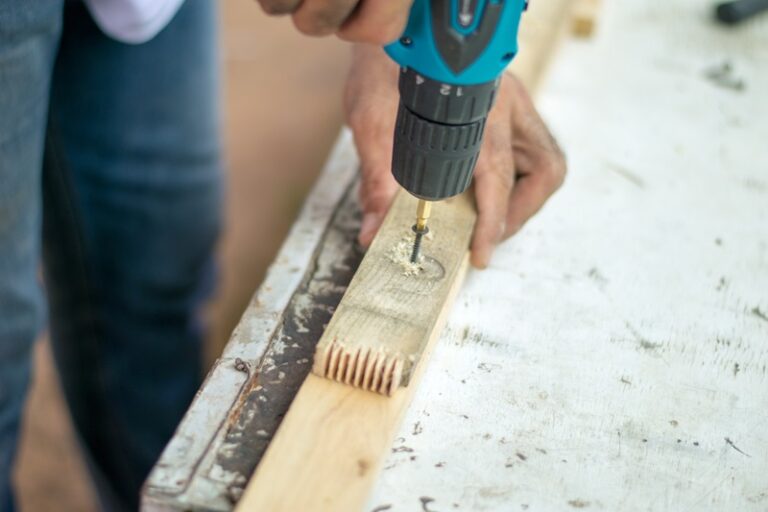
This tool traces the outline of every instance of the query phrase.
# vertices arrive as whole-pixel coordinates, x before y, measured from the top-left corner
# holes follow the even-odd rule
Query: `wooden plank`
[[[313,375],[307,377],[238,504],[238,510],[259,510],[282,511],[307,510],[335,512],[356,511],[361,509],[413,394],[424,364],[408,369],[411,384],[396,390],[389,397],[372,393]],[[467,248],[471,237],[475,214],[468,206],[472,200],[466,195],[437,205],[432,220],[435,231],[432,254],[444,271],[443,277],[428,282],[429,294],[423,295],[429,306],[415,304],[406,294],[419,292],[399,276],[402,272],[389,258],[388,253],[396,241],[403,237],[415,210],[415,201],[402,192],[388,214],[385,222],[356,274],[362,276],[350,289],[365,293],[366,279],[373,278],[400,287],[393,299],[408,300],[408,308],[422,310],[405,316],[399,307],[394,320],[383,320],[392,315],[392,303],[370,295],[353,302],[345,295],[338,312],[370,311],[365,321],[355,320],[366,333],[384,332],[388,329],[403,329],[397,322],[416,324],[406,328],[414,350],[423,345],[422,360],[426,360],[442,328],[455,296],[463,281],[468,263]],[[524,83],[535,86],[569,16],[570,0],[547,2],[527,14],[526,21],[535,27],[521,32],[521,45],[528,54],[514,70]],[[329,325],[328,329],[338,333],[339,325]],[[420,314],[424,314],[425,322],[419,323]]]
[[[313,373],[361,388],[389,395],[410,381],[412,368],[417,364],[443,310],[453,284],[460,276],[459,270],[466,256],[476,216],[472,198],[467,194],[434,204],[429,233],[422,243],[423,261],[418,265],[410,265],[409,259],[413,236],[410,227],[413,223],[417,200],[405,191],[400,191],[378,234],[353,278],[320,341],[315,355]]]
[[[360,510],[380,469],[381,463],[414,393],[424,365],[419,365],[412,376],[412,385],[400,388],[391,397],[366,391],[310,374],[305,381],[238,505],[238,510],[288,512],[303,510],[339,512]],[[449,297],[445,304],[451,304],[460,286],[468,265],[466,254],[462,259],[455,278],[450,283]],[[425,349],[426,358],[442,329],[436,328],[430,334]],[[443,307],[435,324],[441,328],[451,307]]]

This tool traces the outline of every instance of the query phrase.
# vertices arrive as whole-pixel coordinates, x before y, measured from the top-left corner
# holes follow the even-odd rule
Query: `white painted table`
[[[540,108],[569,155],[570,173],[565,186],[523,232],[499,249],[488,271],[471,273],[431,360],[368,509],[383,510],[555,511],[576,509],[626,511],[768,511],[768,24],[766,20],[745,29],[723,30],[709,21],[710,3],[699,0],[624,0],[605,4],[595,38],[565,43],[539,96]],[[731,75],[708,79],[727,61],[731,66]]]
[[[565,42],[539,97],[539,106],[569,155],[570,173],[565,186],[524,231],[500,248],[487,271],[470,273],[367,508],[371,511],[556,511],[577,509],[619,511],[768,511],[768,51],[768,19],[731,31],[710,22],[711,2],[693,0],[605,2],[597,33],[591,40]],[[145,487],[144,510],[231,510],[307,372],[315,344],[361,257],[352,244],[360,220],[350,187],[358,165],[349,133],[345,131],[266,279]]]

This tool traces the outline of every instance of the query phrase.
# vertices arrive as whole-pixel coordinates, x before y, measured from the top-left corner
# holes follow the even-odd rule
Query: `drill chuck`
[[[445,199],[462,193],[469,186],[481,147],[486,119],[494,101],[498,80],[472,85],[457,85],[439,82],[423,76],[408,68],[402,68],[399,81],[400,99],[394,136],[393,173],[398,183],[416,197],[431,201]]]

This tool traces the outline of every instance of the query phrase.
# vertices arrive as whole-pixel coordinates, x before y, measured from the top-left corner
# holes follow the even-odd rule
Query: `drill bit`
[[[416,224],[413,225],[412,230],[414,231],[415,235],[414,243],[410,259],[411,263],[417,263],[418,261],[422,239],[429,231],[427,224],[431,210],[431,202],[425,200],[419,199],[417,207],[417,217]]]

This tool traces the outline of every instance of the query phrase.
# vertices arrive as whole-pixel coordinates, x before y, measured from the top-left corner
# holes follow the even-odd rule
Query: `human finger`
[[[258,2],[265,13],[269,15],[284,15],[292,13],[298,8],[302,1],[303,0],[258,0]]]
[[[342,40],[380,44],[386,44],[396,40],[403,34],[408,18],[411,6],[413,0],[362,0],[355,10],[338,31],[338,35]]]
[[[292,16],[293,22],[297,29],[305,35],[318,36],[330,35],[336,32],[344,23],[351,14],[358,4],[358,0],[303,0],[301,4],[295,11]]]
[[[512,130],[508,115],[508,100],[500,95],[499,102],[489,116],[486,127],[485,136],[475,172],[475,194],[478,212],[471,248],[471,263],[477,268],[484,268],[488,265],[492,252],[504,234],[509,197],[515,183],[515,165],[512,149]]]

